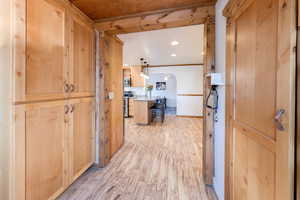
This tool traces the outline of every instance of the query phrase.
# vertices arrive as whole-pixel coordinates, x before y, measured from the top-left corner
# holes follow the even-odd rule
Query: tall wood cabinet
[[[15,68],[15,83],[14,102],[21,103],[32,101],[60,99],[70,97],[93,96],[95,92],[94,35],[92,23],[88,21],[80,15],[71,11],[65,1],[49,0],[26,0],[27,6],[26,18],[26,22],[23,26],[24,43],[20,41],[16,41],[18,46],[24,46],[25,56],[23,52],[15,52],[19,55]],[[21,30],[18,34],[22,34]]]
[[[63,0],[19,0],[15,12],[16,36],[14,42],[15,46],[14,83],[13,97],[15,114],[14,119],[14,140],[13,181],[12,199],[19,200],[41,200],[54,199],[59,195],[77,178],[94,163],[95,153],[95,84],[94,33],[91,21],[67,1]]]

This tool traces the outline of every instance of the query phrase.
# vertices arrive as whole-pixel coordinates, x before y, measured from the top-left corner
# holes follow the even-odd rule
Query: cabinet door
[[[50,0],[27,0],[27,24],[26,57],[25,74],[16,72],[18,76],[24,76],[24,83],[21,85],[16,85],[16,101],[29,101],[45,99],[55,99],[65,97],[64,86],[67,80],[66,79],[67,70],[66,67],[66,21],[66,10],[64,6],[60,1]]]
[[[145,81],[143,77],[141,76],[140,75],[142,71],[142,67],[140,66],[133,66],[135,67],[131,67],[132,83],[132,87],[144,87],[145,85]]]
[[[69,168],[70,174],[70,182],[72,182],[78,177],[87,169],[93,164],[95,156],[94,157],[95,141],[94,135],[95,127],[95,109],[94,98],[85,98],[81,99],[69,100],[70,110],[70,114],[71,116],[69,133],[70,137],[70,150],[69,148],[70,156],[70,170]]]
[[[94,51],[94,33],[92,28],[78,17],[73,16],[71,23],[71,43],[70,64],[70,68],[71,96],[82,96],[80,97],[89,96],[95,96],[95,74]]]
[[[23,120],[17,122],[17,127],[23,127],[18,124],[23,123],[25,128],[19,130],[16,135],[20,140],[18,140],[19,144],[24,144],[25,149],[16,152],[18,153],[22,153],[25,158],[24,165],[19,163],[19,167],[26,166],[23,171],[25,179],[23,183],[22,179],[23,175],[19,177],[18,184],[26,184],[26,186],[20,186],[26,188],[25,193],[26,199],[35,200],[55,199],[64,189],[67,183],[66,164],[66,138],[67,130],[66,132],[67,125],[64,110],[64,101],[34,104],[22,105],[22,109],[18,110],[17,116],[24,116]],[[22,169],[18,169],[18,171],[22,171]],[[20,142],[21,139],[24,142]]]

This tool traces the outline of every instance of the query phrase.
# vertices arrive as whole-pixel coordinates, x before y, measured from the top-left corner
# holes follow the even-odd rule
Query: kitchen
[[[148,69],[149,65],[144,58],[140,58],[141,64],[140,66],[126,67],[123,68],[124,86],[124,118],[133,117],[136,124],[143,125],[148,125],[157,117],[159,117],[161,123],[163,123],[166,110],[167,106],[166,101],[166,97],[162,96],[152,96],[153,85],[149,84],[146,85],[146,80],[150,78],[143,72]],[[161,82],[160,81],[161,85],[157,85],[156,90],[166,90],[166,82]],[[137,96],[132,90],[143,89],[145,94],[142,96],[140,92]]]
[[[123,58],[124,114],[125,120],[131,118],[135,124],[142,125],[150,125],[156,122],[163,123],[166,115],[172,115],[177,117],[196,118],[202,118],[203,88],[203,63],[201,55],[197,52],[202,52],[202,39],[197,36],[203,34],[203,27],[201,26],[191,26],[179,28],[119,35],[118,36],[124,44],[123,49],[124,54]]]

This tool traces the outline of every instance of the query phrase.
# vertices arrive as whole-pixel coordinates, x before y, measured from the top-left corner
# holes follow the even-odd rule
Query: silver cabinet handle
[[[285,129],[281,121],[282,121],[282,116],[284,115],[285,111],[284,109],[279,109],[276,114],[274,119],[276,128],[280,131],[284,131]]]
[[[70,113],[73,113],[75,109],[75,105],[71,105],[71,109]]]
[[[72,84],[70,86],[70,92],[74,92],[75,90],[75,86],[76,85]]]
[[[67,94],[68,93],[70,89],[70,85],[66,83],[64,85],[64,90]]]
[[[65,104],[64,109],[65,114],[68,114],[70,109],[68,105],[66,105]]]

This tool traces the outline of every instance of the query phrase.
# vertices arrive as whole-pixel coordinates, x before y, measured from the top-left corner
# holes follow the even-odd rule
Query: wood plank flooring
[[[132,200],[206,200],[215,199],[211,193],[207,195],[205,187],[202,180],[201,168],[202,164],[201,152],[202,120],[195,118],[181,118],[173,116],[167,116],[165,123],[161,124],[159,122],[149,126],[139,126],[135,125],[132,119],[126,119],[125,136],[125,143],[121,150],[115,154],[113,159],[107,167],[102,169],[91,168],[70,187],[59,199],[60,200]]]

